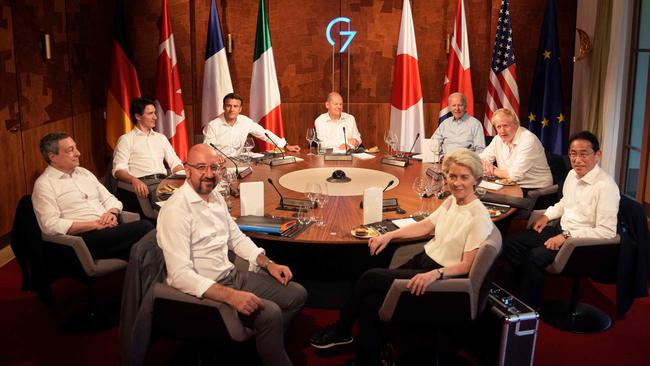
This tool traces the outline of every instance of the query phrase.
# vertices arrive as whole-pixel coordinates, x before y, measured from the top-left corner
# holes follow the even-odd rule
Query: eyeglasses
[[[569,155],[570,159],[574,160],[577,158],[584,159],[592,155],[594,153],[592,152],[581,151],[579,152],[574,151],[570,151],[568,155]]]
[[[223,166],[216,164],[211,165],[203,164],[199,164],[193,165],[195,164],[186,163],[186,165],[195,169],[202,173],[205,173],[208,169],[212,171],[212,172],[219,173],[224,169]]]

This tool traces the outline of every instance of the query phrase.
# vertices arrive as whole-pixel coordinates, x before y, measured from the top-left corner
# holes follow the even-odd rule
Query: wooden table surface
[[[383,213],[383,219],[395,219],[409,216],[420,210],[421,201],[411,188],[412,183],[416,177],[426,175],[426,169],[434,165],[413,160],[406,168],[393,166],[381,163],[382,154],[380,153],[372,160],[363,160],[355,158],[351,161],[325,161],[322,155],[309,155],[305,153],[293,154],[305,160],[297,163],[271,167],[262,163],[250,165],[254,172],[239,182],[264,181],[265,214],[269,215],[288,217],[295,213],[277,209],[280,200],[278,195],[271,185],[267,182],[267,178],[271,178],[285,198],[306,198],[304,194],[286,189],[278,183],[279,178],[286,173],[302,169],[325,167],[331,167],[342,170],[352,167],[378,170],[395,175],[399,180],[399,185],[384,193],[384,198],[398,198],[399,206],[407,212],[401,215],[393,211]],[[316,208],[314,214],[324,216],[326,224],[322,228],[313,223],[306,231],[291,239],[259,233],[247,233],[250,237],[268,240],[291,243],[334,244],[366,244],[368,239],[358,239],[351,235],[351,229],[363,222],[363,211],[360,207],[362,196],[358,196],[332,196],[324,208]],[[505,186],[498,193],[522,198],[522,190],[517,186]],[[233,199],[231,215],[238,217],[240,213],[239,199]],[[168,179],[161,182],[161,186],[168,184],[179,187],[184,181],[180,179]],[[440,205],[442,201],[435,198],[428,198],[432,201],[430,206],[432,210]],[[515,212],[514,208],[494,219],[501,220]],[[418,238],[419,241],[427,238]]]

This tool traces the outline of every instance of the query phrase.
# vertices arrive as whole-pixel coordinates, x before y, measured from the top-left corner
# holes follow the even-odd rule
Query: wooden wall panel
[[[71,116],[70,91],[70,85],[68,76],[69,62],[67,46],[65,0],[44,1],[30,0],[17,0],[13,2],[14,20],[14,41],[17,73],[19,81],[20,111],[23,129],[33,128],[49,122]],[[51,43],[52,59],[46,61],[42,56],[42,40],[45,33],[50,34]]]
[[[13,41],[13,21],[11,7],[8,0],[1,0],[0,5],[0,146],[2,150],[0,154],[0,165],[3,170],[3,184],[0,190],[0,237],[11,230],[15,208],[19,199],[27,192],[23,172],[23,158],[18,110],[17,78],[15,68],[15,61],[12,47]]]
[[[109,2],[98,0],[66,0],[66,7],[68,23],[67,35],[71,69],[70,74],[71,86],[72,116],[74,123],[74,137],[79,148],[83,155],[84,167],[92,171],[98,176],[104,176],[107,158],[107,147],[105,141],[105,122],[104,113],[106,100],[107,80],[110,70],[110,47],[105,46],[111,42],[112,32],[112,17],[108,17],[104,14],[113,14],[113,5]]]

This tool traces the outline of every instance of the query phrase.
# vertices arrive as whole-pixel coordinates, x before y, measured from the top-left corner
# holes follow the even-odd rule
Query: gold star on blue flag
[[[546,150],[561,155],[566,152],[563,146],[563,123],[567,117],[563,114],[560,59],[555,0],[548,0],[540,37],[529,105],[529,116],[533,116],[533,120],[529,118],[529,129],[539,137]],[[537,122],[534,116],[547,116]]]

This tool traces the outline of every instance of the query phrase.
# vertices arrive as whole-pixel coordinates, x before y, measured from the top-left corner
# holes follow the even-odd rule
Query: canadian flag
[[[463,0],[458,0],[457,12],[454,27],[454,32],[451,41],[451,51],[449,55],[447,72],[443,86],[441,105],[441,109],[439,115],[439,123],[452,115],[448,107],[448,99],[449,95],[455,92],[462,92],[466,97],[466,112],[470,115],[474,115],[473,109],[474,103],[471,79],[470,64],[470,59],[465,14],[465,10]]]
[[[399,150],[406,151],[413,145],[418,135],[424,132],[423,105],[416,42],[410,5],[409,0],[404,0],[402,14],[398,44],[391,95],[391,107],[390,130],[396,133],[400,142]],[[421,152],[420,145],[414,147],[413,152]]]
[[[188,144],[184,110],[174,42],[168,8],[168,0],[163,0],[160,21],[160,41],[158,53],[156,97],[157,123],[156,128],[158,132],[163,134],[169,139],[176,153],[182,161],[186,161],[187,156]]]

